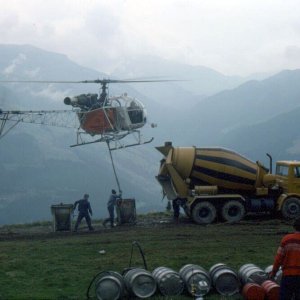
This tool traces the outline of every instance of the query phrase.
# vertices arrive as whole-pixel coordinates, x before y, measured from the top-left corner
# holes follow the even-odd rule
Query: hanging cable
[[[115,168],[113,159],[110,146],[109,143],[108,139],[107,142],[106,140],[109,151],[110,157],[112,164],[113,169],[116,181],[118,187],[119,193],[120,195],[121,191],[120,184],[118,178]]]

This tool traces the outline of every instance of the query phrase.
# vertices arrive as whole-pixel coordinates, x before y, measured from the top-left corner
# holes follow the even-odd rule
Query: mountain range
[[[260,160],[268,165],[265,155],[266,152],[273,154],[274,159],[299,159],[300,149],[299,118],[300,106],[300,70],[286,70],[266,78],[247,78],[228,76],[202,66],[189,66],[152,57],[141,57],[123,64],[110,75],[78,65],[70,60],[64,55],[47,51],[28,45],[0,45],[0,80],[63,81],[79,81],[89,79],[105,78],[124,79],[132,78],[157,79],[171,79],[175,81],[165,82],[118,85],[110,85],[109,89],[110,95],[126,93],[141,100],[146,105],[149,121],[159,124],[157,128],[144,127],[141,132],[147,138],[154,137],[154,142],[142,146],[114,151],[113,155],[124,198],[135,198],[138,212],[163,210],[167,203],[161,201],[162,195],[155,176],[158,171],[161,154],[153,147],[161,145],[166,141],[172,141],[175,146],[223,146],[237,151],[255,161]],[[51,219],[50,205],[60,203],[71,203],[80,198],[85,193],[89,193],[95,217],[103,217],[107,214],[106,204],[111,188],[117,188],[106,144],[96,144],[74,148],[68,147],[76,140],[76,130],[29,124],[19,124],[0,140],[0,224],[17,223]],[[67,109],[63,103],[64,97],[85,93],[97,93],[100,86],[89,84],[65,84],[1,83],[0,88],[0,110],[16,110]]]

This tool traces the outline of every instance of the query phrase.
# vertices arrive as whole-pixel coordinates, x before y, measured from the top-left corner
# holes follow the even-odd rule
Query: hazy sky
[[[0,43],[29,44],[48,50],[66,54],[69,58],[82,65],[95,68],[100,71],[109,72],[128,58],[138,55],[153,55],[193,65],[203,65],[229,75],[247,75],[251,73],[278,71],[282,69],[293,69],[300,68],[300,0],[0,0]]]

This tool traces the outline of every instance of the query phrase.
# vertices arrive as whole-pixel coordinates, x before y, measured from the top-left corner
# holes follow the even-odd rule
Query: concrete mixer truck
[[[170,200],[177,201],[189,217],[198,224],[206,224],[211,223],[220,218],[227,222],[238,222],[248,213],[254,212],[279,213],[286,219],[293,219],[300,216],[300,161],[277,161],[276,166],[276,172],[272,175],[272,157],[268,154],[270,161],[269,170],[258,161],[254,162],[235,152],[224,148],[173,147],[171,142],[166,142],[164,146],[155,148],[165,156],[161,161],[159,172],[156,178],[161,185],[165,196]]]

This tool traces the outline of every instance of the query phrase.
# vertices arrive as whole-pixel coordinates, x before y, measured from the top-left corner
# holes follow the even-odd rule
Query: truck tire
[[[282,215],[285,219],[294,219],[298,217],[300,217],[300,199],[295,197],[288,197],[284,202],[281,209]]]
[[[245,214],[245,206],[240,201],[236,200],[228,200],[223,206],[221,212],[222,217],[224,221],[231,223],[239,222],[244,216]]]
[[[203,201],[199,202],[193,207],[192,212],[192,220],[198,224],[208,224],[212,223],[215,219],[217,214],[216,213],[216,209],[214,205],[210,202],[206,201]]]

